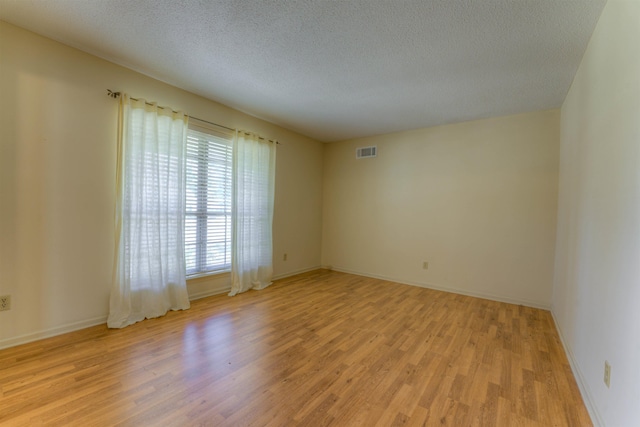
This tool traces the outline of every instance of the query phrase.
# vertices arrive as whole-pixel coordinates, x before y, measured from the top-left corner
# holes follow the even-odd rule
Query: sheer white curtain
[[[144,319],[162,316],[169,310],[185,309],[190,307],[186,286],[184,254],[184,162],[187,125],[187,117],[180,113],[148,104],[143,100],[134,100],[123,94],[120,98],[118,134],[116,214],[116,250],[108,326],[112,328],[120,328]]]
[[[251,289],[262,289],[271,284],[273,272],[272,263],[272,228],[274,193],[276,150],[276,143],[264,139],[254,134],[238,130],[234,144],[233,159],[232,238],[232,282],[230,296]]]

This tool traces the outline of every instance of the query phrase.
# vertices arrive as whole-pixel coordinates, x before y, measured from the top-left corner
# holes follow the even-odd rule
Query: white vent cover
[[[361,147],[356,149],[356,158],[359,159],[363,158],[376,157],[377,155],[377,146],[371,146],[369,147]]]

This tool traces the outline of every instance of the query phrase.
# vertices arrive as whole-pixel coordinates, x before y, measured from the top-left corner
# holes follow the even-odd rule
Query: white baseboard
[[[471,292],[454,288],[440,286],[428,283],[419,283],[383,276],[330,266],[323,266],[319,265],[294,271],[283,273],[273,277],[273,280],[281,279],[322,268],[326,268],[341,272],[380,279],[409,285],[455,293],[503,302],[550,310],[549,306],[529,301],[512,299],[485,293]],[[11,347],[54,336],[78,330],[97,325],[106,323],[107,315],[67,324],[58,327],[6,339],[0,341],[0,349]],[[191,301],[228,292],[231,289],[226,285],[225,287],[216,288],[193,294],[188,297]],[[563,345],[569,357],[572,368],[575,371],[573,359],[563,341]],[[575,375],[580,378],[579,385],[583,391],[582,378],[577,370]]]
[[[61,326],[5,339],[0,340],[0,350],[55,336],[76,331],[90,327],[107,323],[107,315],[94,318],[66,324]],[[228,292],[230,289],[228,286],[223,288],[213,289],[191,295],[188,296],[190,301]]]
[[[290,272],[283,273],[273,277],[273,280],[276,280],[285,278],[299,274],[305,273],[311,271],[324,268],[319,265],[311,267]]]
[[[216,288],[207,290],[202,292],[194,293],[189,295],[189,300],[192,301],[204,298],[211,296],[227,293],[231,290],[229,286],[223,286],[225,287]]]
[[[579,389],[586,407],[589,413],[591,420],[595,427],[604,427],[605,424],[595,405],[589,388],[570,348],[567,344],[560,328],[552,307],[551,314],[562,345],[577,383]]]
[[[14,337],[4,339],[0,340],[0,350],[55,336],[106,323],[107,315],[81,321],[70,323],[56,327]],[[212,288],[205,291],[194,293],[189,295],[189,300],[191,301],[212,296],[226,293],[230,291],[230,287],[226,284],[225,286]],[[308,268],[281,274],[272,278],[275,280],[318,269],[320,265]]]
[[[333,266],[331,269],[336,271],[384,280],[414,286],[442,291],[447,292],[470,296],[518,305],[547,310],[550,310],[550,306],[542,303],[520,299],[516,299],[488,293],[469,291],[451,287],[442,286],[425,282],[423,283],[410,281],[389,277],[356,271]]]
[[[45,330],[0,340],[0,350],[7,348],[29,343],[35,341],[67,333],[73,332],[90,327],[107,323],[107,316],[101,316],[95,318],[67,324]],[[229,286],[224,288],[214,289],[194,294],[189,296],[190,301],[228,292],[230,290]]]
[[[63,334],[98,325],[105,324],[107,320],[107,315],[98,317],[77,322],[70,323],[60,326],[32,333],[0,340],[0,350],[6,348],[12,347],[23,344]]]

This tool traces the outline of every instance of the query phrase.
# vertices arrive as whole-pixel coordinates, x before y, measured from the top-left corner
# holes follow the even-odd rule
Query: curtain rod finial
[[[114,92],[109,89],[107,89],[108,95],[109,97],[116,98],[120,96],[120,92]]]

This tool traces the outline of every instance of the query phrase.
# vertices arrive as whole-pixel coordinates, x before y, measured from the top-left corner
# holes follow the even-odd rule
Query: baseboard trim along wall
[[[476,292],[471,292],[457,288],[447,287],[429,283],[422,283],[367,273],[346,269],[340,267],[332,266],[327,268],[332,270],[361,276],[374,278],[419,287],[447,292],[464,295],[496,301],[546,310],[550,310],[550,306],[548,305],[532,301],[510,298],[488,293]]]
[[[0,340],[0,350],[7,348],[29,343],[35,341],[77,331],[83,329],[101,324],[105,324],[107,320],[107,315],[98,317],[77,322],[71,323],[48,329],[19,336]],[[224,286],[216,287],[203,291],[194,293],[189,295],[190,302],[192,301],[216,295],[227,293],[230,289],[229,285],[225,284]],[[320,266],[316,266],[291,272],[284,273],[274,277],[273,280],[281,279],[321,268]]]
[[[192,301],[208,297],[226,293],[230,291],[230,286],[226,285],[225,286],[211,289],[205,291],[193,293],[194,294],[189,294],[189,300]]]
[[[333,266],[316,266],[280,274],[272,278],[277,280],[323,268],[356,275],[380,279],[403,284],[482,298],[502,302],[549,310],[549,306],[530,301],[513,299],[486,293],[470,292],[454,288],[440,286],[429,283],[420,283],[346,269]],[[95,318],[68,324],[53,328],[16,337],[0,340],[0,349],[16,346],[38,340],[55,336],[106,323],[107,316],[101,316]],[[189,295],[191,301],[225,293],[231,289],[226,285]],[[582,391],[584,390],[582,378],[579,372],[575,368],[575,364],[571,355],[566,346],[564,346],[569,357],[572,368],[576,372],[576,377],[580,378],[579,385]],[[591,404],[586,404],[591,413]],[[562,340],[562,335],[559,331]]]
[[[593,402],[594,402],[589,388],[571,350],[567,345],[562,332],[560,328],[552,307],[550,311],[559,337],[573,373],[584,402],[593,423],[595,427],[601,427],[605,426],[602,418]]]
[[[308,268],[306,268],[290,272],[280,274],[273,277],[273,280],[277,280],[285,278],[304,273],[311,271],[317,270],[322,268],[324,268],[319,265]]]
[[[19,336],[0,340],[0,350],[43,339],[48,338],[67,333],[76,331],[101,324],[105,324],[107,320],[107,315],[71,323],[48,329]]]
[[[230,291],[230,285],[224,285],[224,286],[211,289],[201,292],[194,293],[189,295],[190,302],[192,301],[207,297],[226,293]],[[317,270],[323,268],[320,266],[314,266],[312,267],[284,273],[274,276],[272,280],[277,280],[282,279],[304,273],[311,271]]]

